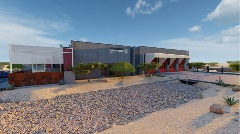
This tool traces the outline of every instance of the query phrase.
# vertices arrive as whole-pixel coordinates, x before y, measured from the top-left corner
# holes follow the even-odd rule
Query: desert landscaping
[[[200,83],[193,85],[184,84],[173,78],[175,77],[161,77],[129,76],[122,79],[117,77],[109,78],[110,82],[101,82],[96,79],[92,79],[90,83],[85,80],[76,81],[76,84],[56,85],[52,85],[25,87],[21,87],[14,90],[0,91],[0,97],[1,101],[0,106],[0,113],[1,117],[0,126],[0,133],[92,133],[235,133],[239,132],[239,104],[233,106],[229,106],[224,103],[223,96],[234,96],[237,100],[240,96],[239,92],[232,91],[230,87],[222,87],[214,84],[206,83]],[[210,106],[215,103],[220,104],[223,109],[223,114],[219,114],[210,112]]]

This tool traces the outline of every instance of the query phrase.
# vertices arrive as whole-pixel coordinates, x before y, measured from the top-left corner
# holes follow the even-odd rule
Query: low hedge
[[[34,73],[12,73],[8,75],[8,83],[10,84],[14,84],[14,86],[26,86],[37,85],[52,84],[56,84],[61,80],[63,80],[63,72],[38,72]]]

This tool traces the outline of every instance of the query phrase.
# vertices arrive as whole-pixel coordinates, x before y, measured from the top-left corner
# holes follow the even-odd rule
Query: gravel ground
[[[50,99],[60,95],[67,94],[71,94],[87,92],[114,88],[127,86],[139,84],[143,83],[147,83],[157,81],[165,81],[173,78],[164,77],[160,77],[152,76],[154,77],[138,76],[127,76],[122,79],[117,77],[109,78],[107,78],[111,81],[106,83],[104,82],[100,82],[96,79],[91,79],[91,83],[86,80],[77,80],[75,84],[55,85],[57,84],[45,85],[31,86],[21,87],[17,87],[17,88],[13,90],[3,91],[0,92],[0,102],[20,102],[35,101],[43,99]]]
[[[100,132],[113,126],[126,124],[130,122],[138,120],[153,112],[170,108],[175,108],[182,104],[189,102],[191,100],[198,98],[198,93],[204,91],[204,89],[193,86],[183,84],[175,81],[163,82],[156,81],[152,83],[147,83],[104,90],[93,91],[89,92],[66,95],[61,95],[51,99],[45,99],[36,101],[28,102],[2,103],[0,105],[0,133],[46,133],[50,132],[57,133],[91,133]]]
[[[223,99],[222,96],[235,96],[235,99],[240,99],[240,92],[236,92],[231,90],[231,88],[222,87],[212,84],[200,83],[197,87],[206,88],[208,89],[203,91],[204,99],[194,99],[187,103],[181,105],[176,108],[171,108],[154,112],[139,120],[129,123],[125,125],[118,125],[104,131],[100,132],[100,134],[151,134],[155,133],[164,134],[239,134],[240,130],[240,108],[239,104],[230,107],[223,103]],[[210,105],[214,104],[215,102],[224,106],[224,114],[217,114],[209,112]]]

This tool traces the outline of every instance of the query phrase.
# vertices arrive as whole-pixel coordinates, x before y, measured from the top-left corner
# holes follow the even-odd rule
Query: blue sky
[[[113,44],[117,42],[117,44],[131,46],[141,46],[141,45],[190,51],[190,62],[200,61],[205,62],[211,62],[216,61],[220,63],[231,60],[240,60],[239,51],[240,51],[239,44],[240,33],[239,16],[239,8],[240,0],[70,0],[43,0],[39,1],[27,0],[0,0],[0,61],[9,61],[9,53],[8,44],[49,46],[59,46],[59,43],[67,47],[71,40],[78,40],[92,42]]]

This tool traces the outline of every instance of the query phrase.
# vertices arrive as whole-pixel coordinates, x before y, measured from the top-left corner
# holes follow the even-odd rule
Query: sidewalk
[[[225,83],[230,84],[235,84],[240,85],[240,75],[233,74],[229,74],[213,73],[196,72],[183,71],[181,72],[176,72],[170,73],[172,72],[163,73],[167,76],[172,76],[176,77],[192,79],[196,79],[200,78],[201,80],[210,82],[214,82],[219,79],[220,76],[221,78]]]

